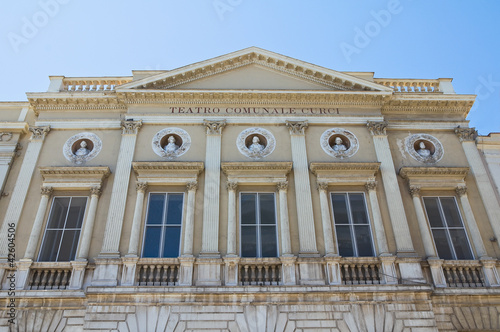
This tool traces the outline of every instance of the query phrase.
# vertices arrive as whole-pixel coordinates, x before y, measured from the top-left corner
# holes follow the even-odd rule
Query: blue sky
[[[256,46],[339,71],[374,71],[375,77],[394,78],[430,78],[451,77],[457,93],[479,95],[469,117],[471,124],[483,135],[500,130],[500,1],[450,1],[383,0],[379,1],[212,0],[144,1],[49,0],[31,1],[4,1],[0,18],[0,72],[2,76],[0,91],[0,101],[26,101],[25,92],[45,91],[48,86],[48,75],[83,76],[112,76],[131,75],[131,69],[171,69],[251,46]]]

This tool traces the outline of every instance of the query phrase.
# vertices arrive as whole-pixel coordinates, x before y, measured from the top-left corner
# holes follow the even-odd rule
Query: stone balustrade
[[[137,271],[136,279],[139,286],[173,286],[178,285],[179,271],[179,265],[178,259],[172,258],[167,259],[161,258],[162,259],[144,258],[139,260],[136,271]]]
[[[239,280],[241,285],[279,285],[281,281],[281,262],[276,258],[242,258],[239,263]]]
[[[339,266],[342,280],[342,284],[349,285],[358,285],[381,284],[381,278],[380,273],[382,268],[379,259],[376,257],[353,257],[351,258],[343,258],[340,262]]]
[[[410,93],[438,93],[442,92],[440,88],[440,80],[436,79],[382,79],[374,79],[375,83],[381,84],[388,87],[392,88],[395,92]]]
[[[482,265],[479,261],[458,260],[454,261],[444,261],[443,266],[442,266],[445,279],[448,287],[483,287],[486,285],[484,276],[482,270]]]
[[[104,78],[64,78],[61,91],[76,92],[95,92],[110,91],[114,90],[116,86],[130,82],[132,79],[128,77],[110,77]]]
[[[28,280],[27,289],[34,290],[67,289],[69,285],[73,268],[69,262],[59,263],[51,262],[50,265],[45,263],[33,263],[30,269],[30,276]]]

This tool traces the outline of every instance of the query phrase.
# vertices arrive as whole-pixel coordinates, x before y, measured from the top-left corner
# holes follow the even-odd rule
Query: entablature
[[[43,186],[50,187],[56,190],[88,190],[94,187],[100,187],[104,179],[108,177],[110,173],[109,167],[105,166],[100,166],[98,167],[40,167],[39,169],[43,179]]]
[[[176,185],[174,184],[184,185],[190,182],[196,182],[199,174],[204,170],[204,162],[133,162],[132,165],[134,171],[137,176],[138,182],[144,182],[150,185]]]
[[[235,182],[239,185],[243,185],[248,184],[252,185],[261,184],[275,184],[287,181],[287,175],[292,169],[292,162],[222,162],[221,165],[222,170],[227,177],[229,182]]]
[[[400,176],[408,181],[410,187],[415,186],[425,190],[454,190],[458,187],[465,186],[465,178],[469,171],[469,167],[402,167],[399,172]]]
[[[380,167],[380,162],[366,163],[340,163],[310,163],[310,169],[312,173],[316,175],[318,182],[325,183],[329,185],[364,185],[370,181],[375,181],[375,177]]]

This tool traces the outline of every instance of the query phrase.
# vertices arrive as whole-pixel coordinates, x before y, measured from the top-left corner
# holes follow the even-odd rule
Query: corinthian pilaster
[[[7,247],[7,231],[9,227],[8,225],[13,224],[15,230],[19,221],[35,167],[36,167],[40,152],[45,138],[50,130],[50,126],[45,126],[43,127],[30,127],[29,129],[32,135],[21,166],[4,219],[0,233],[0,259],[6,259],[8,254]]]

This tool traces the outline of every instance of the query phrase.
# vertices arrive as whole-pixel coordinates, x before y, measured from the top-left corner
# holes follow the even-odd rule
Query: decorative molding
[[[245,184],[256,185],[263,185],[276,184],[287,180],[287,175],[292,169],[292,162],[222,162],[221,167],[223,172],[228,177],[228,181],[233,181],[238,182],[239,185]]]
[[[442,158],[444,154],[444,149],[442,145],[438,139],[431,135],[427,134],[415,134],[407,136],[404,142],[405,151],[414,159],[422,163],[433,164],[439,162]],[[418,142],[422,143],[426,146],[423,148],[425,153],[419,151],[423,149],[415,150],[415,144]]]
[[[170,172],[179,171],[195,171],[198,175],[204,168],[203,162],[133,162],[132,167],[133,165],[134,172],[138,175],[143,171],[149,170],[152,171]]]
[[[71,162],[78,165],[86,162],[94,158],[98,155],[102,148],[102,142],[100,138],[96,135],[92,133],[88,132],[84,132],[71,136],[66,142],[63,146],[63,153],[66,159]],[[86,141],[84,140],[92,141],[92,149],[90,150],[85,147],[81,147],[81,149],[85,149],[87,150],[86,154],[78,154],[79,148],[78,148],[76,153],[73,152],[74,148],[74,144],[79,141]]]
[[[222,130],[226,125],[227,123],[225,119],[223,120],[204,120],[203,122],[206,127],[207,131],[207,135],[220,135],[222,134]]]
[[[152,141],[152,149],[158,156],[163,157],[169,160],[172,160],[184,154],[189,150],[191,143],[191,139],[189,134],[185,130],[178,128],[171,127],[163,129],[156,133]],[[173,149],[168,148],[168,143],[165,147],[161,145],[163,138],[167,136],[172,136],[177,135],[182,141],[180,145],[174,143]]]
[[[121,122],[122,130],[122,134],[127,135],[136,135],[141,127],[142,125],[142,120],[134,121],[129,119]]]
[[[292,135],[305,135],[305,130],[308,126],[308,122],[307,120],[303,121],[292,121],[286,120],[285,123],[288,128],[289,128],[291,136]]]
[[[54,93],[27,93],[28,100],[36,116],[39,116],[40,111],[62,110],[66,111],[70,110],[73,111],[92,110],[96,111],[111,110],[123,110],[127,109],[126,105],[117,98],[115,92],[109,92],[79,93],[77,97],[74,96],[73,92],[56,92]]]
[[[386,133],[386,129],[388,125],[388,123],[384,121],[382,122],[378,122],[368,121],[367,123],[367,127],[372,135],[375,136],[383,136],[387,135]]]
[[[150,185],[186,185],[190,182],[196,182],[199,174],[204,170],[204,162],[133,162],[132,166],[139,182],[146,182]]]
[[[309,167],[312,173],[317,176],[317,181],[328,183],[328,185],[358,185],[363,186],[370,181],[374,181],[380,167],[380,163],[344,163],[334,162],[332,163],[310,163]]]
[[[400,176],[408,181],[410,187],[412,186],[416,186],[426,190],[432,189],[437,190],[453,190],[458,186],[465,185],[465,178],[469,171],[469,167],[402,167],[399,171]]]
[[[41,189],[41,194],[42,196],[46,196],[50,197],[51,196],[53,192],[53,188],[49,186],[42,186]]]
[[[332,173],[341,172],[348,172],[365,171],[374,174],[378,171],[380,167],[380,163],[376,162],[374,163],[310,163],[310,169],[313,174],[317,175],[321,172],[328,172]]]
[[[54,189],[89,190],[93,187],[101,187],[102,183],[106,177],[108,177],[110,173],[109,167],[40,167],[39,169],[42,176],[44,186],[52,186]]]
[[[365,185],[366,190],[368,191],[372,191],[376,190],[377,184],[377,182],[373,180],[369,180],[371,181],[368,181]]]
[[[282,182],[278,182],[276,186],[278,191],[287,191],[288,189],[288,181],[280,181]]]
[[[419,197],[420,195],[421,187],[419,186],[418,186],[413,185],[409,186],[409,192],[412,197]]]
[[[198,186],[198,182],[196,181],[191,181],[186,184],[186,187],[188,191],[193,191],[197,190]]]
[[[146,182],[137,182],[136,185],[136,191],[139,192],[143,192],[143,193],[147,190],[148,186],[148,183]]]
[[[317,186],[318,190],[323,191],[327,191],[329,186],[328,182],[324,181],[317,181]]]
[[[91,196],[95,196],[100,197],[102,193],[102,190],[100,186],[96,186],[91,188],[90,187],[90,192]]]
[[[226,186],[226,187],[228,191],[233,191],[237,190],[238,184],[238,182],[236,181],[227,181]]]
[[[459,126],[460,127],[455,128],[455,133],[459,138],[461,142],[468,141],[475,141],[475,140],[478,135],[477,130],[474,129],[476,128],[463,128]]]
[[[240,153],[248,157],[256,160],[261,159],[271,154],[274,150],[276,145],[276,141],[274,135],[269,131],[265,129],[256,127],[252,127],[244,130],[238,136],[236,142],[237,147]],[[253,144],[247,147],[247,139],[249,136],[258,137],[259,135],[265,138],[265,142],[260,142],[256,143],[261,147],[256,149],[252,148]]]
[[[467,187],[464,185],[460,185],[462,186],[457,186],[455,190],[457,195],[460,197],[461,197],[467,194]]]
[[[13,136],[13,133],[11,132],[0,132],[0,142],[4,141],[7,142],[11,140]],[[4,140],[5,135],[6,137]]]
[[[357,138],[351,131],[340,128],[332,128],[327,130],[321,135],[320,140],[320,144],[324,152],[329,155],[333,157],[341,159],[348,158],[352,156],[358,151],[359,147],[359,143]],[[330,140],[332,136],[342,139],[342,144],[332,146]],[[339,146],[342,148],[337,148]]]
[[[458,95],[450,94],[428,95],[430,94],[423,95],[419,94],[411,96],[409,95],[403,95],[405,96],[395,94],[383,105],[381,110],[383,115],[408,114],[448,114],[459,115],[465,118],[467,114],[470,110],[474,102],[475,96],[469,95]]]
[[[31,140],[43,140],[48,133],[51,129],[50,126],[41,126],[39,127],[29,127],[29,131],[32,132]]]
[[[223,162],[221,167],[224,173],[227,175],[234,171],[246,171],[250,172],[257,171],[278,171],[285,172],[286,175],[291,171],[292,167],[292,162]]]

